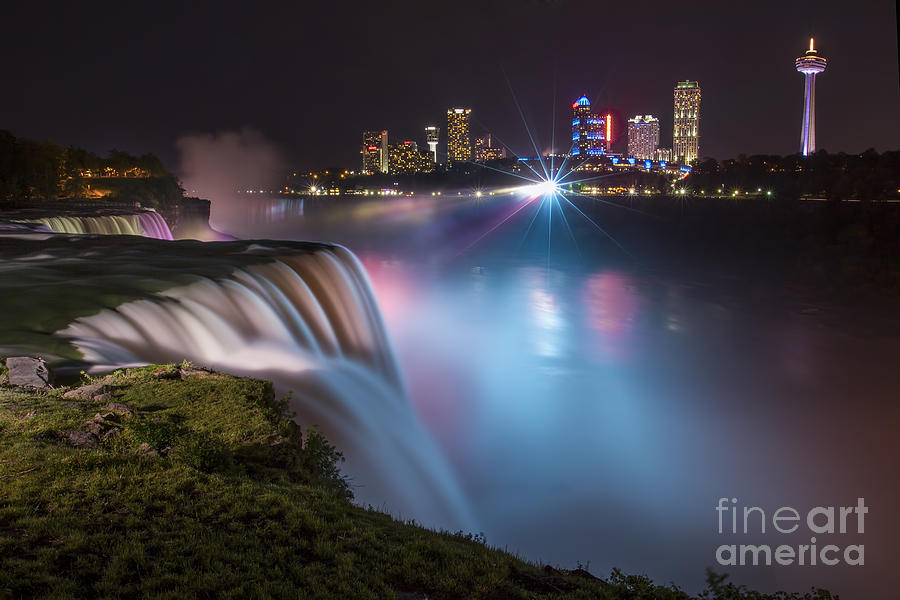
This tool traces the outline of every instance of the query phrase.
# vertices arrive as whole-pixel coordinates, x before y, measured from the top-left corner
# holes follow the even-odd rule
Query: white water
[[[273,380],[279,392],[292,391],[292,405],[302,426],[317,424],[348,458],[342,470],[350,477],[358,503],[372,505],[402,517],[445,528],[471,528],[471,522],[455,478],[440,451],[420,423],[407,400],[378,309],[362,267],[350,252],[338,246],[237,270],[228,278],[216,281],[200,277],[195,283],[77,320],[57,334],[71,339],[91,364],[106,366],[188,360],[230,372]]]
[[[171,231],[163,217],[154,211],[143,211],[139,213],[126,215],[76,216],[59,216],[36,219],[30,221],[43,224],[56,233],[77,234],[133,235],[168,240],[173,240],[173,236]]]

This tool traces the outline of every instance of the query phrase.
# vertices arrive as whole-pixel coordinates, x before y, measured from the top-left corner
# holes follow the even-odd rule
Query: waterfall
[[[120,365],[189,361],[237,374],[272,380],[280,393],[291,391],[291,405],[301,426],[316,424],[346,457],[342,471],[349,476],[357,501],[436,527],[469,529],[471,522],[457,481],[440,450],[419,421],[407,399],[379,311],[364,270],[355,257],[344,248],[324,246],[317,251],[294,255],[281,255],[265,263],[245,266],[220,279],[197,277],[195,282],[78,319],[56,334],[70,340],[88,361],[102,369]]]
[[[21,221],[41,223],[57,233],[76,234],[133,235],[168,240],[173,240],[172,234],[164,218],[154,211],[144,211],[134,214],[87,216],[57,216],[32,219]]]
[[[144,236],[158,239],[169,240],[173,240],[173,235],[165,219],[158,213],[154,211],[144,211],[138,214],[138,221]]]

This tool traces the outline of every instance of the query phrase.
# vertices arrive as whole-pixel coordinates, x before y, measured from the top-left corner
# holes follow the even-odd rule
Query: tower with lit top
[[[805,88],[803,118],[801,130],[801,152],[805,157],[815,151],[815,83],[816,75],[824,71],[826,67],[826,58],[819,56],[814,47],[814,39],[810,38],[809,48],[803,56],[796,58],[795,63],[797,71],[805,75]]]
[[[604,135],[606,126],[606,120],[595,113],[591,106],[589,99],[583,95],[572,104],[573,115],[572,126],[572,144],[571,155],[581,157],[599,156],[606,153],[606,139]]]
[[[425,128],[426,134],[426,140],[433,163],[437,164],[437,148],[439,141],[439,128],[436,126],[428,126]]]

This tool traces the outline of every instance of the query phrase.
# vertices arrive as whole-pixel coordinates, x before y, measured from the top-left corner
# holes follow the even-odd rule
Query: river
[[[599,222],[591,223],[564,201],[527,200],[514,196],[431,196],[380,201],[302,199],[213,202],[212,226],[241,238],[324,240],[344,244],[359,256],[371,277],[415,412],[447,455],[488,543],[558,566],[584,565],[602,577],[615,567],[697,592],[707,566],[732,574],[730,580],[764,590],[804,591],[817,584],[849,598],[886,598],[892,577],[893,533],[898,532],[898,441],[900,371],[895,367],[900,345],[896,318],[867,307],[841,307],[786,293],[778,286],[743,286],[740,273],[675,275]],[[794,535],[775,532],[770,517],[780,507],[794,507],[802,516],[815,506],[857,506],[857,498],[865,498],[864,534],[850,521],[848,534],[818,534],[817,545],[865,545],[864,565],[807,566],[727,567],[717,564],[716,550],[723,544],[809,545],[812,534],[804,522]],[[762,534],[757,513],[751,512],[749,535],[731,534],[729,518],[720,535],[716,507],[722,497],[726,506],[762,508],[769,520]]]

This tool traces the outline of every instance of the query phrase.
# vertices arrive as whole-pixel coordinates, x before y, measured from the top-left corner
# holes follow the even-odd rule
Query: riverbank
[[[65,388],[36,391],[0,386],[0,598],[144,597],[148,598],[223,597],[398,598],[690,598],[678,590],[656,586],[644,578],[615,573],[607,580],[599,580],[580,568],[568,570],[529,563],[489,545],[478,535],[431,531],[351,503],[352,486],[340,476],[340,453],[312,428],[296,426],[267,382],[223,374],[185,364],[121,370]],[[770,598],[742,593],[720,582],[710,587],[708,598]],[[825,593],[802,598],[830,598]]]

